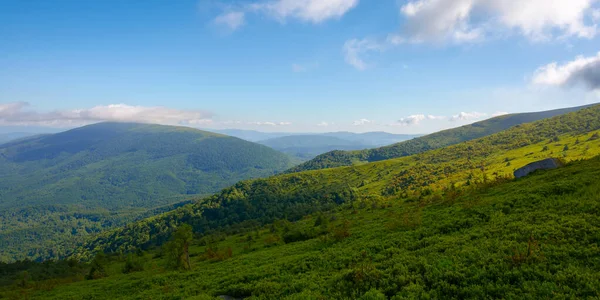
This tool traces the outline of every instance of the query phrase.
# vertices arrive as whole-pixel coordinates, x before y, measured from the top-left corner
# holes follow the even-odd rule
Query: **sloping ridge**
[[[412,155],[482,137],[505,130],[520,124],[528,123],[580,110],[596,105],[592,104],[583,106],[538,112],[512,114],[504,115],[456,128],[445,130],[410,140],[383,147],[372,149],[353,151],[332,151],[318,156],[311,160],[294,167],[287,171],[289,173],[353,165],[359,163],[380,161],[384,160]]]
[[[278,219],[297,220],[308,214],[335,207],[340,204],[369,199],[376,201],[383,196],[397,198],[431,195],[432,191],[445,189],[449,185],[453,186],[459,181],[467,185],[471,181],[485,182],[492,175],[501,178],[508,173],[512,174],[513,168],[538,160],[538,156],[552,155],[553,149],[562,149],[563,145],[555,145],[559,137],[572,139],[571,159],[590,158],[597,154],[600,140],[591,138],[600,131],[600,105],[536,122],[520,125],[492,135],[412,156],[349,167],[278,175],[273,177],[240,182],[213,196],[201,200],[191,205],[105,233],[87,242],[75,252],[77,257],[88,258],[98,249],[108,252],[129,251],[138,247],[144,248],[162,244],[168,239],[172,230],[184,222],[193,226],[196,232],[203,233],[228,226],[239,226],[244,227],[270,223]],[[545,152],[541,149],[551,144],[552,150]]]

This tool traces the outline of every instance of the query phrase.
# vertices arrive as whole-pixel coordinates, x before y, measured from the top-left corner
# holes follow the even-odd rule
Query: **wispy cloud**
[[[332,19],[340,18],[350,10],[358,5],[359,0],[274,0],[270,1],[259,1],[237,5],[235,9],[224,13],[216,17],[214,21],[216,24],[218,19],[229,19],[226,16],[234,13],[243,15],[250,13],[262,14],[270,17],[283,23],[290,19],[317,24]],[[239,26],[229,28],[235,29],[243,25],[243,22],[233,22]],[[222,22],[226,25],[230,24],[227,22]]]
[[[40,112],[29,109],[29,104],[25,102],[12,102],[14,103],[0,104],[0,125],[28,125],[62,127],[77,126],[104,121],[133,122],[152,123],[170,125],[206,125],[212,123],[212,113],[199,110],[182,110],[163,107],[158,107],[132,106],[124,104],[112,104],[104,106],[97,106],[87,109],[59,110],[48,112]]]
[[[220,15],[215,18],[213,22],[217,25],[226,27],[227,29],[231,30],[235,30],[244,25],[245,21],[245,12],[235,11],[233,12],[228,12]]]
[[[542,85],[557,86],[563,87],[568,86],[581,85],[591,90],[600,90],[600,52],[595,56],[587,57],[579,56],[574,60],[560,65],[556,62],[553,62],[536,70],[532,80],[534,84]]]
[[[497,112],[496,112],[491,115],[492,117],[496,117],[509,114],[508,112],[499,111]]]
[[[366,119],[363,119],[365,118],[354,121],[353,124],[355,126],[361,126],[373,124],[375,123],[375,121]]]
[[[345,42],[343,49],[345,60],[347,63],[359,70],[364,70],[368,68],[369,64],[364,60],[366,55],[367,57],[370,52],[377,51],[381,51],[385,48],[383,45],[375,41],[367,39],[357,40],[359,39],[353,39]]]
[[[254,121],[252,122],[247,122],[248,125],[263,126],[273,126],[271,127],[278,126],[288,126],[293,124],[290,122],[282,122],[258,121]]]
[[[330,125],[328,122],[323,121],[323,122],[318,123],[317,126],[322,127],[326,127]]]

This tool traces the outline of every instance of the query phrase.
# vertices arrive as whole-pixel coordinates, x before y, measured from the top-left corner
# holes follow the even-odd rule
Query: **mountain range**
[[[128,123],[100,123],[70,130],[65,132],[22,139],[0,145],[0,250],[0,259],[57,257],[62,250],[58,245],[62,242],[76,240],[90,234],[131,221],[156,210],[161,211],[181,201],[202,195],[208,195],[243,179],[271,176],[288,168],[292,165],[288,156],[267,147],[236,138],[189,128]]]
[[[311,159],[320,154],[334,150],[356,150],[365,149],[383,146],[410,139],[420,136],[421,135],[408,135],[394,134],[382,132],[371,132],[359,134],[346,132],[337,132],[333,133],[297,135],[284,136],[258,141],[258,143],[265,145],[303,160]]]
[[[283,218],[291,221],[298,220],[305,216],[319,211],[332,209],[338,205],[364,199],[373,200],[391,198],[398,200],[419,197],[459,186],[464,186],[512,176],[514,170],[531,162],[554,156],[567,160],[590,158],[600,153],[600,105],[578,109],[573,112],[526,124],[521,124],[510,129],[469,141],[410,156],[353,166],[280,175],[267,178],[240,182],[212,196],[152,219],[143,221],[100,235],[94,240],[89,240],[77,253],[83,257],[88,257],[94,253],[89,250],[103,249],[107,253],[160,245],[171,235],[165,228],[174,228],[182,222],[192,225],[197,233],[206,233],[219,228],[242,228],[251,224],[267,224]]]
[[[576,111],[596,105],[596,104],[538,112],[510,114],[504,115],[456,128],[441,131],[406,141],[375,149],[371,149],[356,151],[334,151],[322,154],[313,159],[292,168],[289,172],[295,172],[352,165],[355,164],[378,161],[412,155],[482,137],[499,132],[520,124],[532,122]]]

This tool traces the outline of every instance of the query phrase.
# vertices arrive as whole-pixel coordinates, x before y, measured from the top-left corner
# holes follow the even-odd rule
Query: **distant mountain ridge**
[[[334,150],[361,150],[386,145],[416,137],[418,135],[403,135],[380,132],[373,132],[360,134],[347,132],[329,133],[305,135],[295,135],[279,137],[257,142],[272,148],[294,156],[300,159],[310,159],[320,154]]]
[[[592,104],[581,106],[539,112],[508,114],[496,117],[486,120],[463,126],[434,133],[380,148],[355,151],[334,151],[322,154],[311,160],[292,168],[287,172],[297,172],[345,166],[361,163],[379,161],[412,155],[439,148],[482,137],[502,131],[521,124],[528,123],[564,114],[576,111],[593,106],[598,104]]]
[[[64,240],[75,240],[82,236],[135,219],[148,211],[189,199],[193,196],[210,194],[241,180],[272,175],[291,167],[290,159],[284,154],[262,145],[223,135],[182,127],[129,123],[102,123],[82,127],[60,133],[23,139],[0,145],[0,216],[0,258],[51,257],[63,251],[52,246]],[[45,250],[36,249],[43,243]]]
[[[13,132],[9,133],[0,133],[0,144],[3,144],[12,141],[37,135],[37,133],[19,132]]]

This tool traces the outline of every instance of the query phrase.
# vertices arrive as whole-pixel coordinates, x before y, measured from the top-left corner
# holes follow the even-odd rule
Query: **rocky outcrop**
[[[531,173],[538,170],[544,170],[553,169],[561,167],[563,163],[557,159],[553,158],[549,158],[543,160],[531,163],[519,169],[514,172],[514,178],[520,178],[526,176]]]

